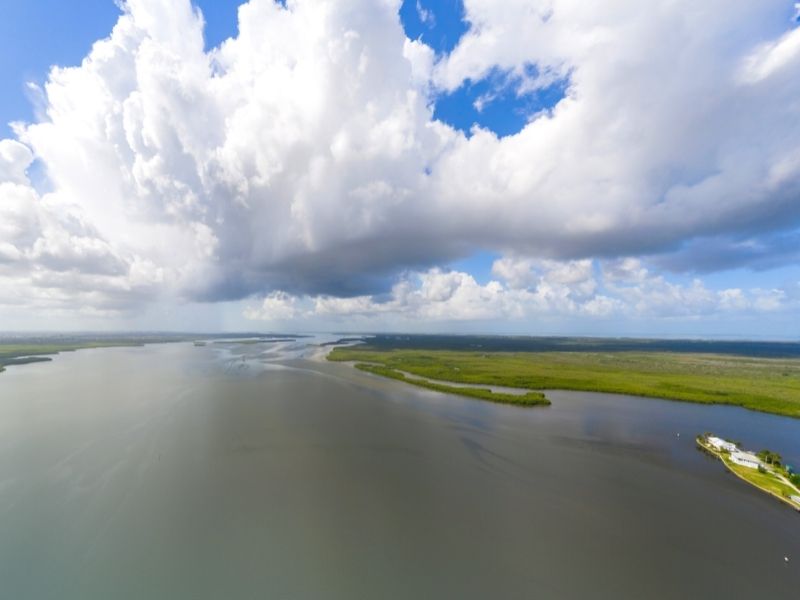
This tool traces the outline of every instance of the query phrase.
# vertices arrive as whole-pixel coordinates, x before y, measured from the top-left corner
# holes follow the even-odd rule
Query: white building
[[[751,453],[741,452],[732,452],[730,457],[731,461],[737,464],[745,467],[757,469],[761,464],[760,460],[756,456]]]
[[[726,450],[730,452],[735,452],[738,450],[736,445],[723,439],[713,436],[709,436],[707,440],[709,444],[713,447],[718,450]]]

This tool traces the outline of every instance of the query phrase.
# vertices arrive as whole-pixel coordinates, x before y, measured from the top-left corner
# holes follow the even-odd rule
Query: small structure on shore
[[[736,445],[721,438],[714,436],[708,436],[707,441],[711,446],[720,451],[724,450],[733,453],[739,451]]]
[[[757,469],[762,465],[761,461],[752,453],[736,451],[737,452],[731,452],[730,459],[734,463],[745,467]]]

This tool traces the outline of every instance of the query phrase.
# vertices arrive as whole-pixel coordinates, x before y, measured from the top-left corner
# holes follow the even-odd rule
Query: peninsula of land
[[[781,456],[775,452],[764,450],[756,453],[743,449],[740,444],[713,435],[709,433],[705,433],[696,437],[697,444],[700,448],[719,459],[727,468],[731,472],[741,479],[787,504],[796,510],[800,511],[800,476],[795,472],[792,466],[783,464]]]

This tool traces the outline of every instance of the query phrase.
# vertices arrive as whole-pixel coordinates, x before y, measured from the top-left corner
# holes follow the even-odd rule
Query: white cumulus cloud
[[[395,0],[250,0],[239,8],[239,34],[210,51],[204,50],[202,17],[187,0],[126,0],[117,25],[78,66],[53,68],[43,91],[43,113],[39,122],[15,125],[17,139],[0,142],[0,303],[28,296],[49,306],[112,310],[164,300],[212,301],[267,298],[249,317],[290,318],[307,310],[291,299],[310,299],[318,313],[395,312],[435,319],[527,314],[531,308],[600,314],[680,303],[702,310],[742,304],[733,291],[721,299],[701,283],[679,286],[640,272],[638,283],[611,286],[626,265],[609,266],[605,283],[597,280],[595,257],[671,256],[706,240],[720,240],[718,248],[741,248],[740,240],[773,236],[795,229],[800,221],[800,78],[796,77],[800,45],[782,0],[617,1],[601,6],[573,0],[464,0],[469,29],[452,52],[437,59],[429,47],[405,37]],[[469,137],[432,117],[436,94],[502,72],[526,91],[564,80],[567,94],[554,108],[534,115],[518,134],[501,138],[478,127]],[[504,254],[493,272],[500,281],[481,285],[471,275],[433,268],[482,248]],[[48,179],[47,194],[36,191],[25,173],[35,157]],[[766,291],[748,305],[769,307],[784,301]],[[749,255],[739,253],[728,259],[746,267]],[[410,271],[421,273],[418,286],[401,275]]]

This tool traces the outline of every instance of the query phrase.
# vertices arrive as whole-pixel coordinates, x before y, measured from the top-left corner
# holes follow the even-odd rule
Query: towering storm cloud
[[[128,0],[110,36],[97,42],[79,66],[51,70],[36,123],[15,123],[16,139],[0,141],[0,304],[30,303],[49,310],[118,311],[165,299],[210,302],[253,298],[285,319],[309,309],[317,314],[403,312],[444,319],[449,309],[436,308],[436,285],[455,286],[469,297],[463,316],[513,315],[534,306],[596,314],[637,306],[655,287],[672,285],[707,308],[741,300],[740,306],[755,306],[768,290],[706,290],[702,283],[670,284],[638,264],[642,259],[674,272],[782,266],[794,261],[800,206],[800,40],[791,3],[783,0],[618,1],[601,5],[571,0],[464,0],[465,32],[449,52],[407,37],[394,0],[252,0],[238,8],[238,35],[206,51],[202,14],[187,0]],[[477,126],[465,132],[434,116],[438,99],[480,81],[491,81],[521,99],[547,89],[561,90],[555,99],[526,113],[520,131],[506,137]],[[441,271],[442,266],[480,251],[495,253],[494,282],[479,284],[467,274]],[[476,100],[477,111],[494,98],[489,92]],[[270,317],[258,304],[248,314]]]

